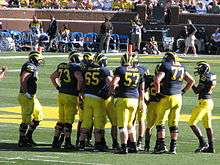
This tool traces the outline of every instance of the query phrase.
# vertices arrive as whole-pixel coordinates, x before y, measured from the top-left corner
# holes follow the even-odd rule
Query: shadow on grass
[[[30,147],[18,147],[18,144],[16,143],[0,143],[0,151],[22,151],[39,152],[78,152],[82,153],[85,151],[80,151],[77,149],[66,149],[62,148],[60,149],[56,149],[52,148],[51,144],[37,144],[36,146]],[[92,149],[94,148],[86,148],[85,152],[97,152]],[[108,152],[112,152],[110,149]]]

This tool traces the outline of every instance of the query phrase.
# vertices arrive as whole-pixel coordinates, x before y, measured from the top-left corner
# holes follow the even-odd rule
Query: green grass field
[[[17,100],[17,96],[19,89],[19,70],[21,66],[26,60],[26,53],[0,53],[0,66],[7,65],[9,68],[6,79],[0,82],[0,165],[8,164],[31,165],[60,164],[105,165],[109,164],[132,165],[146,164],[155,165],[163,165],[167,164],[172,165],[199,165],[203,165],[207,164],[212,165],[220,163],[220,131],[219,127],[220,123],[220,101],[220,87],[218,83],[213,94],[215,105],[212,115],[217,117],[213,121],[213,126],[215,138],[215,142],[216,154],[197,154],[193,153],[194,149],[197,147],[198,143],[195,137],[192,133],[186,122],[181,120],[180,124],[180,134],[177,146],[177,155],[170,155],[166,154],[160,155],[141,153],[137,154],[117,155],[110,152],[105,153],[89,152],[68,151],[64,150],[53,150],[50,146],[54,132],[53,127],[56,123],[56,119],[55,115],[57,110],[52,107],[56,107],[56,98],[57,92],[50,83],[49,76],[55,69],[58,63],[65,61],[67,61],[67,54],[57,54],[45,53],[46,57],[45,63],[41,68],[39,74],[40,80],[39,78],[38,98],[44,107],[45,113],[49,115],[45,117],[45,125],[41,125],[34,134],[35,141],[39,143],[38,147],[25,149],[17,147],[18,133],[18,129],[20,121],[19,107]],[[194,68],[197,61],[204,60],[208,61],[211,66],[211,70],[218,75],[220,75],[220,57],[216,56],[201,56],[197,58],[185,57],[180,59],[181,62],[185,64],[187,70],[193,74]],[[183,100],[182,114],[190,114],[191,110],[197,103],[197,96],[190,91],[184,95]],[[153,74],[155,66],[161,59],[157,57],[147,56],[145,57],[141,56],[141,61],[143,66],[147,66]],[[119,65],[119,56],[109,56],[109,69]],[[106,128],[108,145],[111,145],[110,128]],[[72,135],[72,142],[75,142],[75,129]],[[155,143],[155,138],[153,137],[151,145],[152,150]],[[169,144],[169,134],[167,133],[166,143]]]

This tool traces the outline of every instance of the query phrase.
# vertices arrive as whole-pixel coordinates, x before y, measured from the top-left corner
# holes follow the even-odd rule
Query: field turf
[[[45,53],[46,57],[45,63],[40,69],[39,74],[39,78],[38,98],[44,107],[45,119],[35,133],[34,136],[35,141],[40,144],[34,148],[28,148],[22,149],[17,147],[18,133],[18,129],[20,121],[20,109],[17,100],[17,96],[19,89],[19,71],[21,66],[26,60],[26,53],[20,53],[10,52],[4,53],[0,52],[0,66],[7,65],[9,69],[6,79],[0,82],[0,165],[12,164],[27,165],[41,165],[52,164],[56,165],[60,164],[101,165],[113,164],[122,165],[138,165],[142,164],[157,165],[207,165],[215,165],[220,164],[220,131],[219,127],[220,123],[220,87],[217,81],[217,85],[213,94],[215,105],[213,112],[213,118],[212,122],[213,126],[215,139],[214,141],[216,152],[215,154],[196,154],[192,151],[197,147],[198,143],[186,122],[189,118],[192,107],[197,104],[197,96],[190,91],[183,96],[183,105],[181,113],[181,122],[179,123],[180,131],[179,139],[177,143],[177,155],[171,155],[165,154],[161,155],[149,154],[142,152],[138,154],[118,155],[114,154],[110,151],[105,153],[91,152],[67,151],[62,149],[58,150],[51,149],[51,143],[54,131],[53,128],[56,122],[57,115],[56,98],[57,92],[50,82],[49,75],[55,70],[58,63],[65,61],[67,61],[67,54]],[[212,71],[218,75],[220,75],[220,57],[216,56],[203,56],[205,55],[195,58],[189,56],[178,59],[185,64],[187,70],[193,74],[194,68],[197,61],[204,60],[210,63]],[[146,66],[150,69],[152,74],[156,65],[162,58],[159,56],[140,56],[141,65]],[[119,65],[119,56],[109,56],[109,68],[113,69],[115,67]],[[111,146],[110,130],[110,126],[108,123],[106,127],[108,145]],[[72,142],[75,143],[75,128],[75,123],[72,138]],[[151,148],[152,150],[155,143],[154,135],[151,142]],[[169,135],[167,129],[167,144],[169,144]],[[202,131],[205,133],[203,128]]]

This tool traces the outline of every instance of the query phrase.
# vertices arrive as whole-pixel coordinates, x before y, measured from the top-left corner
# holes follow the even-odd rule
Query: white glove
[[[32,95],[27,92],[24,94],[28,99],[32,99]]]

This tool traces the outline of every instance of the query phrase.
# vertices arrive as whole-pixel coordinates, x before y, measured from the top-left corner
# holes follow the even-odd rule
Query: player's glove
[[[155,101],[158,102],[165,96],[160,93],[157,93],[155,97]]]
[[[4,72],[8,69],[7,68],[6,66],[2,66],[2,72]]]
[[[183,95],[187,92],[183,89],[181,91],[182,96]]]
[[[81,94],[79,97],[79,106],[82,111],[84,108],[84,103],[83,96]]]
[[[60,87],[61,86],[57,86],[56,88],[59,92]]]
[[[33,98],[32,95],[27,92],[23,95],[25,95],[25,97],[29,98],[27,99],[32,99]]]
[[[105,85],[104,87],[97,92],[97,94],[101,97],[106,100],[107,99],[111,96],[113,95],[110,90],[110,89],[109,85]]]

